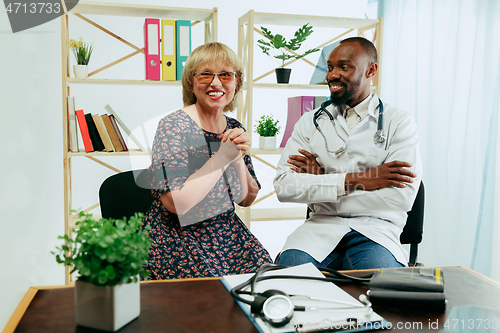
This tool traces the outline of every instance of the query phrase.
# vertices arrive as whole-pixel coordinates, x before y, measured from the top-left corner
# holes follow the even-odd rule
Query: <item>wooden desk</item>
[[[243,333],[258,332],[221,283],[217,278],[159,281],[141,284],[141,313],[139,317],[121,329],[119,333],[138,332],[188,332]],[[500,284],[473,271],[461,266],[442,267],[445,281],[445,292],[448,302],[446,313],[436,313],[374,306],[374,310],[394,325],[391,331],[380,330],[380,332],[403,332],[415,331],[422,332],[439,331],[453,307],[461,305],[472,305],[500,309]],[[95,330],[76,326],[74,319],[73,286],[59,287],[30,288],[26,295],[5,328],[4,333],[17,332],[48,332],[52,333],[65,332],[98,332]],[[367,286],[349,285],[340,285],[341,288],[356,298],[367,290]]]

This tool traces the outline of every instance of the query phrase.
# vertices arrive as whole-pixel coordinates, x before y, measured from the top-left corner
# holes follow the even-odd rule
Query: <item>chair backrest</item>
[[[400,237],[400,242],[403,244],[411,244],[415,243],[417,244],[422,241],[423,231],[424,214],[425,192],[423,182],[421,182],[416,198],[411,209],[408,213],[406,224]]]
[[[400,236],[400,242],[403,244],[410,244],[410,251],[409,266],[417,266],[421,265],[417,263],[418,245],[422,240],[423,234],[424,213],[425,193],[424,186],[423,182],[421,182],[416,198],[411,209],[408,213],[407,221],[403,230]]]
[[[146,213],[152,205],[153,198],[149,184],[149,178],[148,169],[128,171],[112,175],[105,180],[101,185],[99,191],[99,196],[102,218],[122,219],[124,217],[128,218],[136,213]]]

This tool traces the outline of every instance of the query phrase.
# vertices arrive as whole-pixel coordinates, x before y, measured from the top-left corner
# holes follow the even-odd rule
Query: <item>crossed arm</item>
[[[413,183],[413,178],[417,178],[416,174],[407,168],[412,166],[410,163],[402,161],[392,161],[362,172],[354,173],[347,173],[345,179],[345,191],[349,192],[356,189],[362,189],[367,191],[371,191],[383,188],[390,187],[405,188],[407,183]],[[288,163],[292,165],[291,170],[300,173],[305,173],[318,175],[325,174],[316,159],[311,153],[302,149],[297,150],[302,155],[289,155]]]

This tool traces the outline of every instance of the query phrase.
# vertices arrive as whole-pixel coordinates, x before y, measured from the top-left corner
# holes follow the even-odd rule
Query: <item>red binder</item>
[[[93,148],[88,130],[88,128],[87,124],[83,110],[76,110],[75,113],[77,117],[78,123],[80,128],[80,132],[82,136],[83,141],[85,150],[87,152],[92,152]]]
[[[161,65],[160,61],[161,57],[160,50],[160,23],[159,19],[147,18],[146,17],[144,26],[145,42],[145,62],[146,80],[161,80]]]

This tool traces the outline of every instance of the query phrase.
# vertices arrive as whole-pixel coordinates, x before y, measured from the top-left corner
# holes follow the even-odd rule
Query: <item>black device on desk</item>
[[[374,273],[369,283],[370,290],[368,292],[369,299],[375,305],[379,305],[393,307],[401,307],[419,309],[424,309],[428,311],[432,311],[443,312],[446,307],[446,298],[444,292],[444,277],[440,268],[426,267],[406,267],[404,268],[390,268],[381,269]]]

